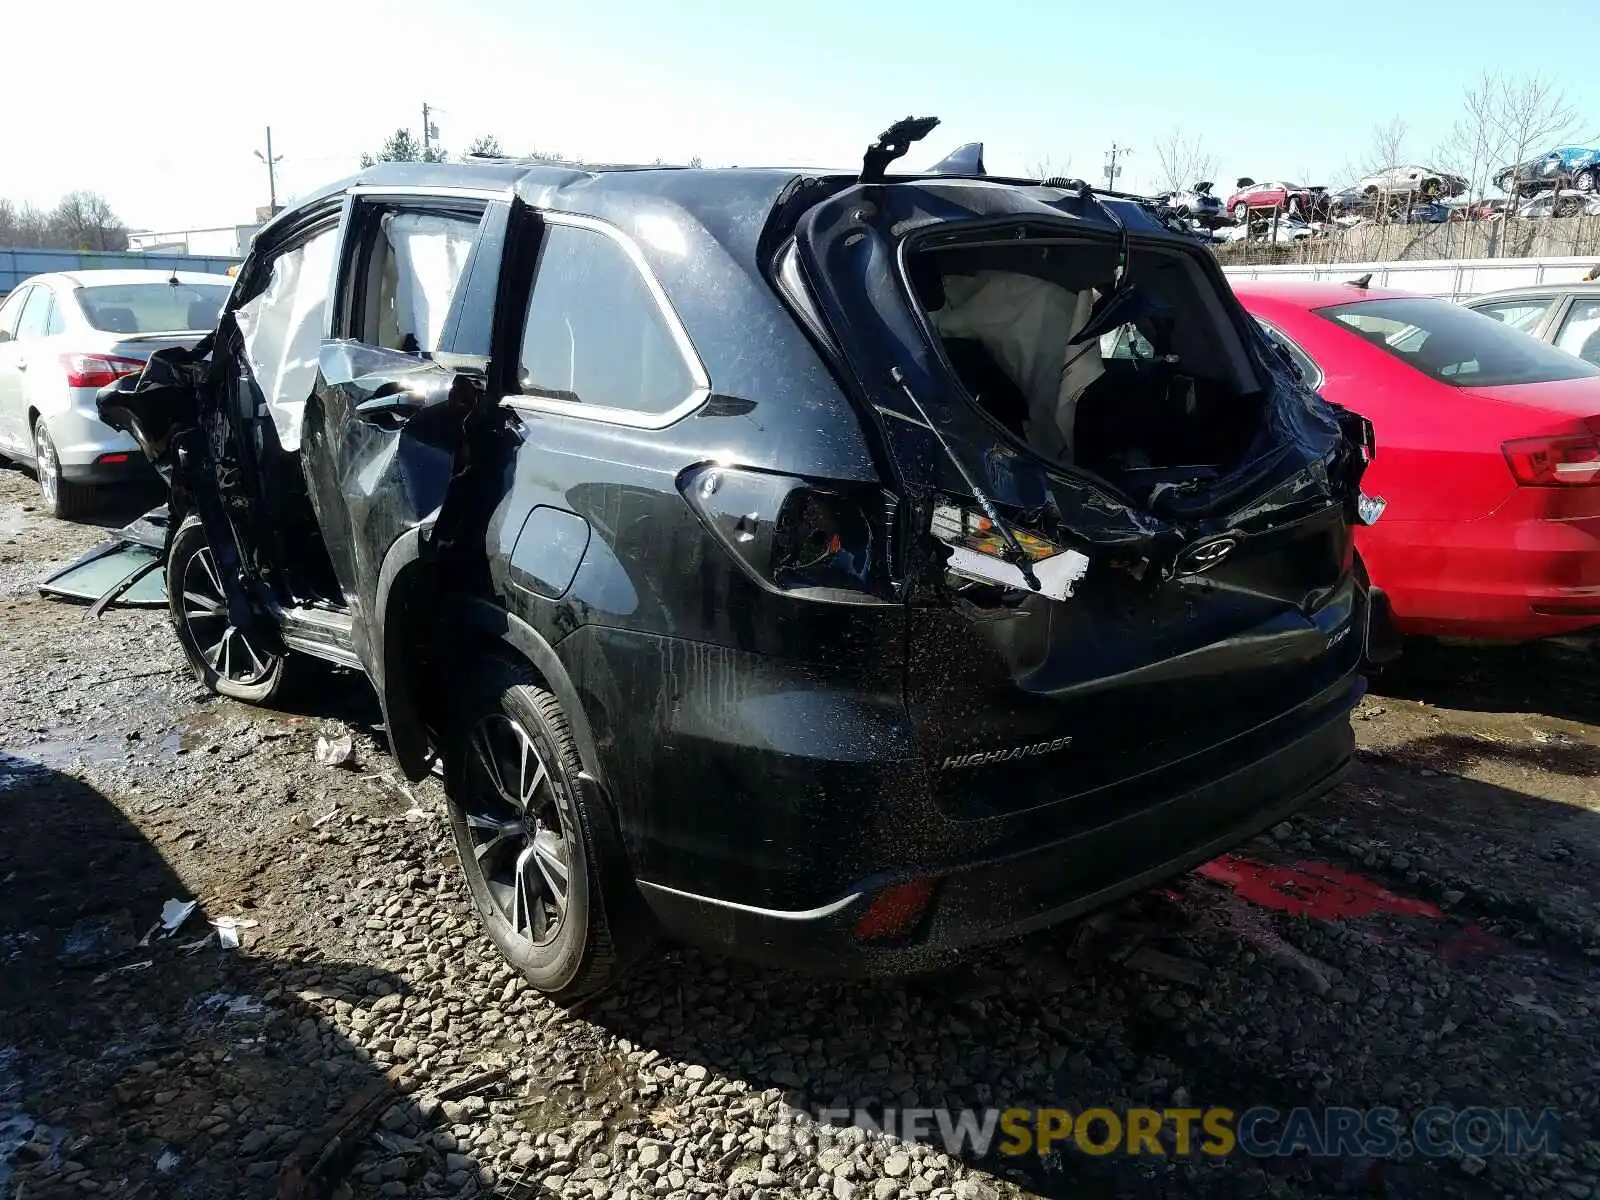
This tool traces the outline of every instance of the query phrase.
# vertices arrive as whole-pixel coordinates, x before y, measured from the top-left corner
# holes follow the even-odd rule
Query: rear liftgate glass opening
[[[1216,287],[1190,256],[1175,248],[1134,244],[1125,252],[1114,239],[1060,237],[1024,240],[993,230],[978,240],[927,238],[907,246],[905,263],[910,286],[949,368],[974,404],[1015,439],[1044,458],[1108,482],[1145,508],[1169,491],[1196,495],[1242,462],[1260,426],[1267,394]]]

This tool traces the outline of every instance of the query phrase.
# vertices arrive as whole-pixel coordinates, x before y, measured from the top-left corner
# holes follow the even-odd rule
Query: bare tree
[[[1070,178],[1071,160],[1070,156],[1058,160],[1052,156],[1045,156],[1036,162],[1029,170],[1030,177],[1043,181],[1052,178]]]
[[[1386,123],[1374,125],[1371,130],[1369,146],[1362,168],[1362,174],[1371,174],[1400,164],[1404,161],[1409,124],[1397,114]]]
[[[58,244],[64,248],[101,251],[127,249],[127,231],[104,197],[94,192],[80,190],[69,193],[60,200],[49,217]]]
[[[1485,76],[1486,85],[1493,84],[1489,123],[1497,135],[1501,161],[1497,166],[1513,168],[1504,190],[1514,198],[1526,183],[1527,175],[1520,169],[1531,156],[1567,138],[1577,124],[1577,112],[1550,80],[1536,73],[1520,77]]]
[[[1213,180],[1218,163],[1215,155],[1207,151],[1202,134],[1187,138],[1179,127],[1175,127],[1156,141],[1156,151],[1159,171],[1158,190],[1165,192],[1186,191],[1197,182]]]

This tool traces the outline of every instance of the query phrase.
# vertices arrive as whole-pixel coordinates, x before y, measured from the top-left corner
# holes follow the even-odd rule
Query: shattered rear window
[[[129,334],[198,331],[209,331],[215,327],[221,309],[230,291],[230,285],[152,283],[94,285],[77,289],[76,297],[91,327],[102,331]]]

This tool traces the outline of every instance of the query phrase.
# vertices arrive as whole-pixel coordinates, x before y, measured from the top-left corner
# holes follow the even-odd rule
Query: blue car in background
[[[1568,146],[1554,149],[1545,154],[1505,168],[1494,177],[1494,185],[1509,195],[1523,197],[1554,189],[1572,188],[1587,193],[1600,192],[1600,148]]]

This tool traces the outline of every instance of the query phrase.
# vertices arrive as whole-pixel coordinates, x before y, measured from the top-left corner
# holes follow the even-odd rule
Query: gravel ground
[[[470,916],[433,780],[407,791],[374,738],[375,710],[359,680],[330,671],[279,712],[211,698],[189,678],[161,612],[113,609],[98,621],[32,591],[43,573],[98,541],[104,531],[40,518],[27,474],[0,467],[0,1196],[228,1197],[309,1196],[745,1196],[960,1200],[1002,1196],[1324,1196],[1332,1194],[1600,1197],[1597,880],[1600,736],[1593,658],[1545,647],[1495,653],[1426,647],[1384,678],[1357,716],[1362,755],[1352,781],[1320,805],[1207,869],[1086,923],[1000,949],[947,976],[886,984],[805,980],[670,948],[621,991],[574,1013],[548,1005],[502,965]],[[1559,1154],[1388,1161],[1051,1155],[963,1160],[932,1145],[854,1130],[809,1147],[785,1139],[793,1111],[840,1106],[1025,1106],[1392,1105],[1408,1115],[1429,1104],[1559,1110]],[[200,902],[173,937],[138,944],[170,897]],[[358,757],[351,770],[317,765],[316,737],[351,731]],[[239,920],[240,949],[222,950],[208,921]]]

